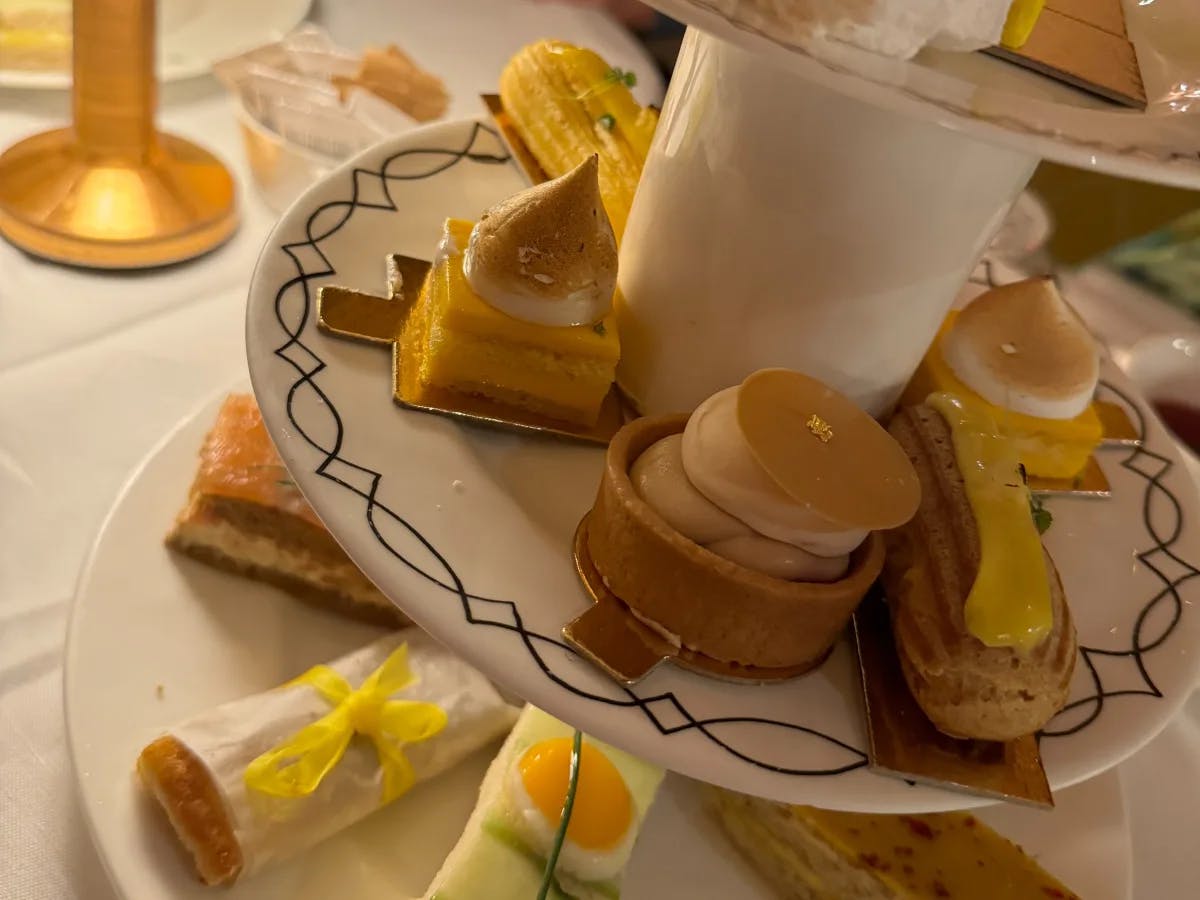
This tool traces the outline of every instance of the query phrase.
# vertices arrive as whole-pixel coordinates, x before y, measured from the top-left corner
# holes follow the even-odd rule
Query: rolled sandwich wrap
[[[331,684],[339,680],[360,698],[370,678],[387,667],[410,674],[395,682],[403,685],[375,699],[392,705],[375,706],[375,713],[353,700],[341,710],[307,678],[312,671],[279,688],[224,704],[173,727],[142,751],[137,764],[142,781],[163,807],[183,845],[192,853],[201,879],[208,884],[230,883],[275,862],[295,855],[362,819],[413,784],[434,778],[509,730],[518,715],[485,677],[416,628],[390,634],[329,664],[324,681]],[[257,759],[289,745],[303,729],[322,719],[344,727],[345,751],[308,794],[302,788],[285,797],[248,785],[247,771]],[[382,722],[387,745],[397,748],[403,759],[384,765],[378,742],[367,733]],[[282,753],[281,765],[296,755]]]
[[[1035,577],[1047,579],[1051,619],[1048,630],[1028,647],[989,645],[970,632],[966,604],[980,573],[984,551],[980,527],[956,459],[951,426],[934,407],[920,405],[901,410],[888,428],[909,456],[921,482],[922,496],[917,515],[907,525],[888,534],[883,580],[888,598],[896,647],[904,677],[915,700],[938,730],[954,737],[1005,741],[1038,731],[1065,703],[1076,658],[1076,635],[1060,579],[1051,557],[1039,545],[1030,565],[1038,567]],[[1017,577],[1001,586],[1011,592],[999,599],[1013,603],[1023,602]],[[1014,463],[1012,478],[1019,481]]]

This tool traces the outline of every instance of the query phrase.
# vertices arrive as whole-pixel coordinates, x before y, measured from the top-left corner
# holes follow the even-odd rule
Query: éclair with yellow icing
[[[914,699],[937,729],[953,737],[1005,741],[1036,732],[1065,704],[1077,654],[1075,630],[1057,570],[1041,544],[1016,459],[1004,441],[988,431],[987,415],[960,398],[935,397],[934,404],[906,407],[893,418],[889,429],[911,460],[921,482],[921,503],[916,515],[907,525],[888,533],[883,582],[888,599],[896,648],[902,671]]]

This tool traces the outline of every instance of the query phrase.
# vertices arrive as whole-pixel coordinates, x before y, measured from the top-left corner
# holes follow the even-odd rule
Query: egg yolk
[[[631,797],[620,773],[603,752],[585,742],[582,746],[575,799],[566,835],[575,845],[589,849],[606,849],[616,846],[627,832],[633,816]],[[519,767],[523,784],[530,798],[545,818],[555,826],[560,821],[568,787],[572,738],[557,738],[543,741],[533,745],[521,757]]]

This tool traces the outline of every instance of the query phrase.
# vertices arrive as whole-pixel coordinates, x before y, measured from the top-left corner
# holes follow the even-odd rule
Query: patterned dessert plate
[[[247,313],[247,350],[253,385],[270,431],[297,484],[357,564],[418,623],[519,695],[597,736],[679,772],[746,792],[839,809],[885,811],[947,809],[985,801],[869,773],[857,670],[849,643],[840,644],[819,671],[774,685],[734,685],[663,665],[634,687],[621,687],[571,651],[559,635],[563,625],[584,610],[590,600],[575,576],[571,536],[596,495],[604,451],[575,443],[495,431],[395,406],[389,354],[317,329],[316,291],[329,283],[382,294],[387,253],[429,257],[446,216],[469,218],[525,186],[494,133],[482,122],[467,120],[427,127],[371,149],[313,187],[282,217],[263,251],[250,288]],[[1102,396],[1126,406],[1143,444],[1102,449],[1097,456],[1113,491],[1108,501],[1052,496],[1047,502],[1055,521],[1047,536],[1071,602],[1082,648],[1068,708],[1049,724],[1041,744],[1050,783],[1055,790],[1092,777],[1136,751],[1162,729],[1196,683],[1200,659],[1200,504],[1175,448],[1153,415],[1115,368],[1105,368]]]
[[[373,640],[381,631],[299,603],[274,588],[222,572],[168,552],[161,540],[185,499],[201,444],[225,391],[181,422],[137,469],[103,525],[79,582],[68,633],[64,682],[68,738],[80,806],[117,897],[126,900],[320,900],[332,897],[391,900],[420,896],[463,830],[495,747],[486,748],[448,772],[308,852],[225,889],[204,887],[176,842],[161,810],[139,787],[132,768],[141,748],[172,724],[228,700],[266,690],[308,668]],[[1053,814],[1012,806],[984,810],[981,817],[1036,857],[1041,864],[1089,900],[1128,900],[1132,873],[1130,838],[1118,774],[1114,772],[1063,793]],[[621,890],[625,900],[689,900],[698,896],[767,900],[775,895],[730,848],[689,780],[669,775],[643,828]],[[1190,771],[1181,791],[1195,790],[1197,773]]]

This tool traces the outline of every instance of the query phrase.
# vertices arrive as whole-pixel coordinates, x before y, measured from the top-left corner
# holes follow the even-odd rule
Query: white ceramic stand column
[[[623,349],[617,382],[644,414],[684,411],[761,367],[782,366],[806,372],[840,389],[877,416],[890,407],[928,346],[961,285],[1037,164],[1036,156],[1000,147],[847,98],[718,39],[689,29],[621,247],[618,315]]]

